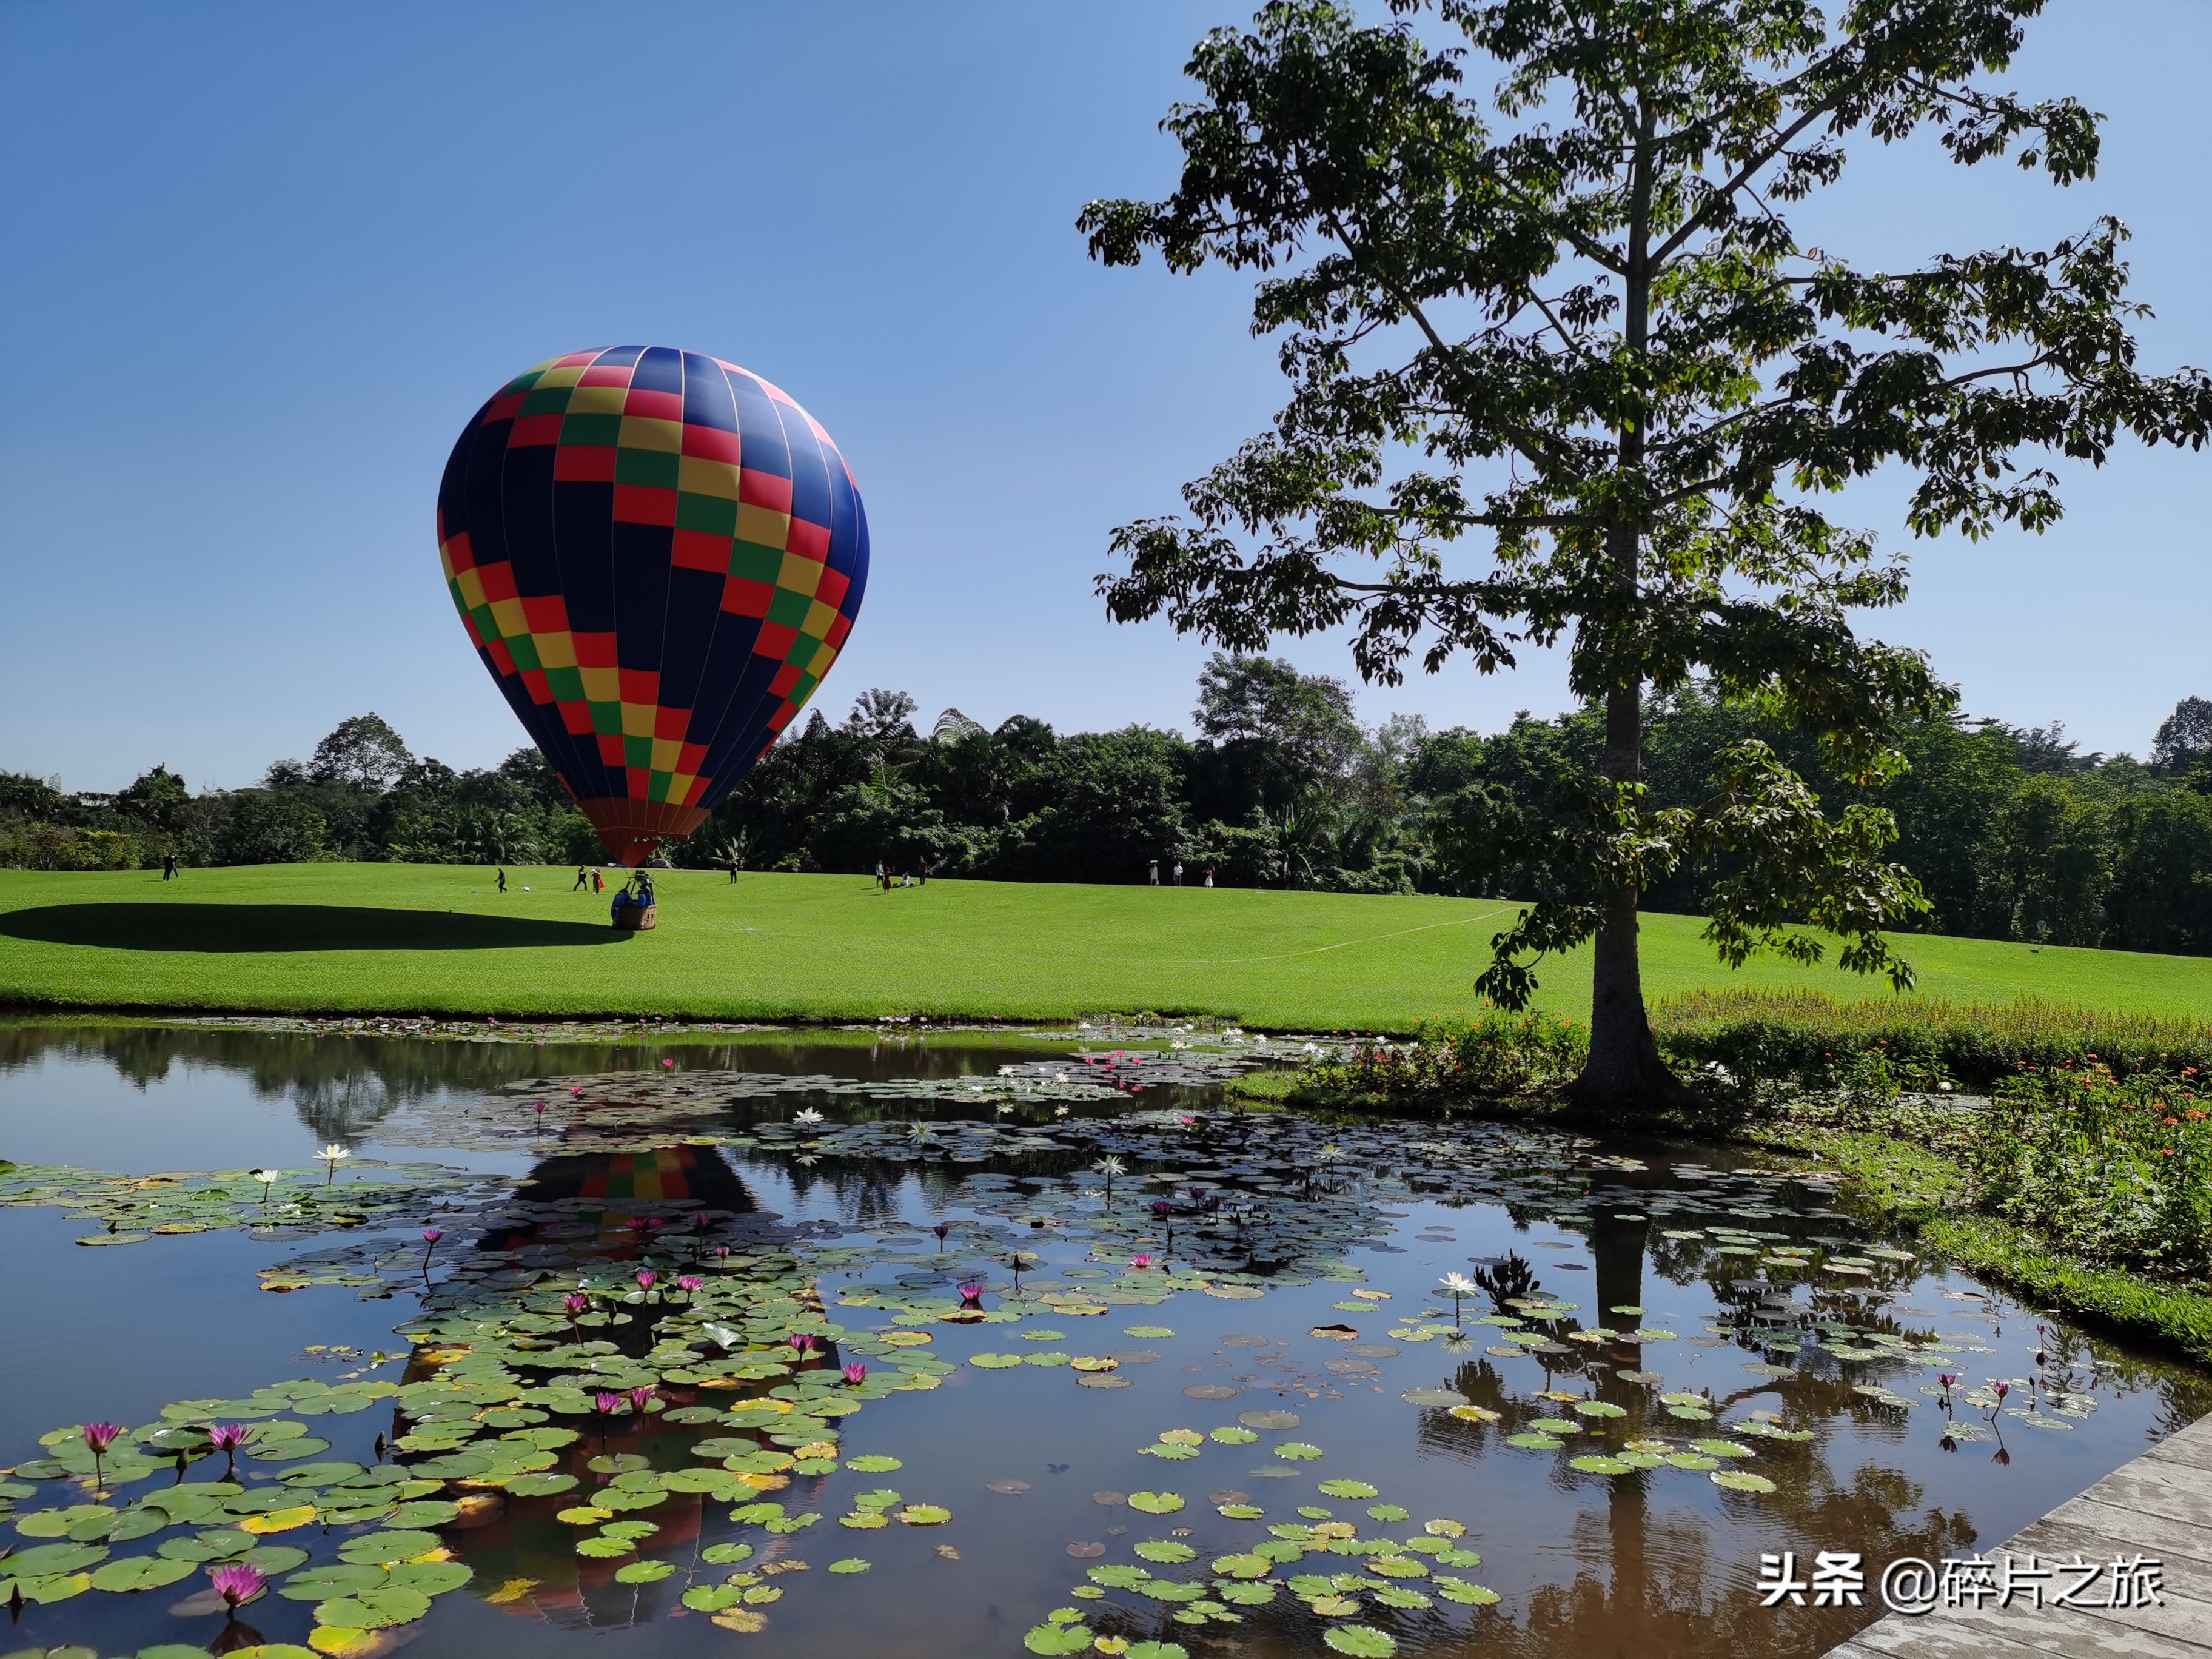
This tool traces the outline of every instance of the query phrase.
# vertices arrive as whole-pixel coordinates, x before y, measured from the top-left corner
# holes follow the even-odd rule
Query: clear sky
[[[198,785],[240,786],[353,713],[373,709],[449,764],[489,765],[522,741],[446,599],[432,532],[435,482],[461,423],[507,377],[558,352],[631,341],[674,344],[735,360],[786,387],[836,435],[866,496],[874,561],[864,613],[817,700],[836,718],[872,684],[992,723],[1024,711],[1068,729],[1187,724],[1201,644],[1106,621],[1091,589],[1113,525],[1176,506],[1176,488],[1264,423],[1280,391],[1269,347],[1248,337],[1241,282],[1093,267],[1072,222],[1090,197],[1164,192],[1176,157],[1155,127],[1205,27],[1244,20],[1250,3],[715,4],[387,3],[351,7],[13,0],[0,8],[0,299],[13,394],[0,404],[0,766],[110,789],[161,759]],[[1972,711],[2030,724],[2061,720],[2092,748],[2141,751],[2178,697],[2212,694],[2209,456],[2127,451],[2100,475],[2070,478],[2068,520],[2049,534],[1919,544],[1914,599],[1873,630],[1928,649]],[[1993,241],[2043,242],[2110,211],[2130,224],[2147,364],[2209,363],[2212,8],[2185,0],[2059,0],[2013,78],[2032,90],[2070,89],[2110,116],[2100,178],[2063,192],[2006,168],[1951,169],[1924,147],[1863,153],[1808,228],[1874,269]],[[1401,709],[1486,729],[1565,702],[1556,662],[1486,681],[1463,666],[1360,698],[1368,720]],[[1877,483],[1852,511],[1899,544],[1897,491]],[[1350,674],[1339,641],[1286,642],[1302,665]]]

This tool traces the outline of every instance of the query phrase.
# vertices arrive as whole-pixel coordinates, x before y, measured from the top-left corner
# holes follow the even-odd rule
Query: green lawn
[[[658,930],[626,936],[607,927],[605,900],[568,892],[573,871],[510,871],[514,890],[500,896],[482,870],[440,866],[325,865],[193,871],[166,887],[155,872],[64,874],[0,871],[0,1003],[337,1012],[396,1012],[543,1016],[651,1013],[711,1018],[835,1019],[898,1013],[1049,1018],[1140,1010],[1230,1015],[1266,1028],[1397,1029],[1467,1009],[1490,936],[1510,919],[1507,903],[1449,899],[944,881],[886,893],[860,878],[664,872]],[[1925,994],[1960,1001],[2007,1001],[2023,993],[2106,1009],[2202,1017],[2212,1012],[2212,961],[1930,938],[1907,940]],[[1889,995],[1881,983],[1771,963],[1730,975],[1698,940],[1695,919],[1655,915],[1644,930],[1646,988],[1653,995],[1732,982],[1773,988],[1813,985],[1841,997]],[[1578,954],[1545,974],[1543,1006],[1586,1014],[1588,957]]]

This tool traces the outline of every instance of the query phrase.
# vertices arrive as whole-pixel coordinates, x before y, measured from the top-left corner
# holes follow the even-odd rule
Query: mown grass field
[[[194,871],[166,886],[155,872],[0,872],[0,1002],[20,1005],[543,1017],[639,1014],[724,1019],[849,1019],[902,1013],[1047,1019],[1139,1010],[1227,1016],[1268,1028],[1401,1030],[1468,1010],[1490,937],[1510,919],[1510,903],[1437,898],[943,881],[884,893],[866,878],[663,872],[658,930],[639,936],[611,930],[605,898],[569,891],[574,870],[513,869],[505,896],[479,868],[383,865],[316,865]],[[2006,1002],[2023,994],[2104,1009],[2201,1017],[2212,1013],[2212,961],[1917,937],[1906,942],[1925,995],[1961,1002]],[[1883,983],[1770,962],[1731,975],[1698,940],[1695,918],[1650,916],[1644,934],[1647,992],[1655,997],[1707,986],[1813,987],[1844,998],[1892,995]],[[1549,967],[1540,1006],[1575,1016],[1586,1014],[1589,968],[1585,953]]]

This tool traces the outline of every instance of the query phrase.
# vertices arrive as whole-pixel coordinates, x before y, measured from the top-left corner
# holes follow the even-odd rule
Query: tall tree
[[[318,744],[306,773],[315,782],[335,782],[379,793],[396,785],[415,763],[415,758],[397,731],[376,714],[371,713],[345,719]]]
[[[2118,434],[2200,446],[2212,418],[2212,383],[2193,371],[2159,379],[2137,372],[2118,222],[2106,218],[2048,247],[1940,255],[1917,270],[1869,274],[1798,236],[1784,211],[1840,176],[1850,134],[1893,143],[1928,129],[1962,166],[2007,155],[2063,185],[2093,173],[2098,118],[2072,99],[2033,102],[1985,84],[2007,68],[2040,0],[1858,0],[1830,21],[1804,0],[1396,0],[1468,43],[1434,46],[1404,21],[1370,27],[1329,0],[1284,0],[1200,43],[1188,69],[1203,94],[1167,117],[1184,166],[1168,199],[1094,201],[1079,219],[1097,258],[1127,265],[1154,249],[1179,272],[1211,262],[1260,272],[1252,326],[1276,337],[1291,393],[1271,428],[1182,491],[1189,515],[1138,521],[1115,532],[1127,568],[1099,579],[1110,615],[1125,622],[1159,615],[1236,652],[1264,651],[1272,635],[1349,625],[1361,674],[1393,684],[1416,648],[1431,672],[1462,650],[1486,673],[1513,665],[1517,647],[1567,641],[1572,688],[1604,711],[1603,752],[1568,810],[1528,826],[1553,868],[1579,865],[1593,896],[1537,902],[1498,939],[1478,986],[1501,1004],[1526,1004],[1543,957],[1595,938],[1591,1044],[1581,1094],[1601,1107],[1677,1093],[1646,1022],[1638,960],[1638,895],[1686,856],[1728,860],[1705,934],[1731,963],[1765,949],[1809,963],[1838,934],[1843,966],[1911,981],[1880,929],[1926,902],[1885,851],[1895,831],[1887,811],[1863,803],[1832,815],[1763,741],[1732,744],[1697,807],[1652,807],[1640,785],[1649,700],[1704,672],[1722,694],[1807,734],[1838,776],[1859,786],[1894,775],[1905,762],[1884,735],[1897,716],[1941,713],[1949,696],[1918,654],[1858,635],[1852,614],[1901,599],[1905,566],[1824,512],[1820,498],[1887,465],[1915,477],[1906,523],[1916,534],[2046,526],[2060,512],[2055,477],[2023,449],[2100,463]],[[1462,89],[1468,46],[1499,68],[1486,101]]]

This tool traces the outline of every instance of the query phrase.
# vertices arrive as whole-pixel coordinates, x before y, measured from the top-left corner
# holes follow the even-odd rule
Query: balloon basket
[[[645,931],[655,928],[657,915],[657,905],[647,904],[617,903],[612,909],[612,927],[623,931]]]

